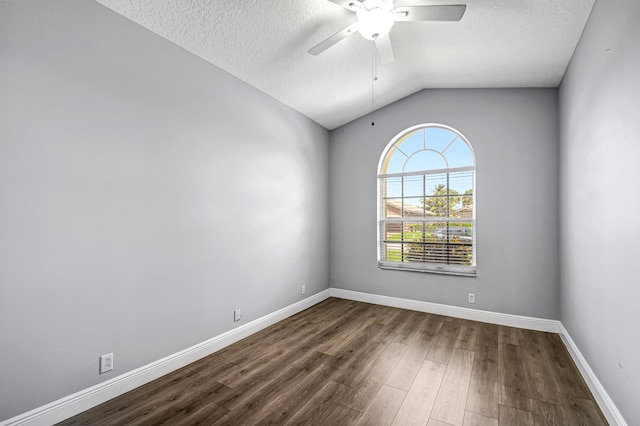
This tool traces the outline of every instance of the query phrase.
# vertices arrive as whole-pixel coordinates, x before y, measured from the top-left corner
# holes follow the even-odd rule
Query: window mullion
[[[446,215],[447,219],[446,226],[446,243],[445,247],[446,253],[446,257],[447,261],[446,264],[450,264],[450,244],[449,246],[450,238],[450,221],[449,223],[450,215],[450,204],[451,200],[450,195],[450,175],[448,172],[446,175],[446,192],[447,196],[446,201]]]
[[[426,205],[427,205],[426,200],[426,175],[423,175],[423,190],[422,192],[424,197],[423,200],[423,218],[426,218],[426,210],[427,212]],[[422,222],[422,241],[426,243],[426,222]],[[425,248],[423,244],[422,249],[421,257],[424,262],[425,256]],[[425,132],[425,147],[426,145],[426,130]]]
[[[400,229],[401,241],[401,246],[400,244],[401,251],[400,253],[401,257],[401,261],[403,264],[405,260],[404,253],[404,227],[405,211],[404,192],[405,178],[403,175],[401,178],[401,216],[402,220]]]

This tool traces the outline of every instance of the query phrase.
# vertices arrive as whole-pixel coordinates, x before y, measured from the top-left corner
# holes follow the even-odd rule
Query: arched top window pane
[[[475,160],[471,146],[464,136],[452,128],[441,125],[424,125],[410,129],[398,137],[388,146],[380,164],[378,173],[383,175],[419,171],[436,170],[475,166]]]
[[[425,148],[424,142],[424,138],[422,132],[412,132],[400,143],[398,145],[401,150],[409,156],[414,153]]]
[[[444,154],[449,160],[449,167],[452,168],[469,166],[473,166],[475,163],[472,152],[468,144],[462,139],[458,138],[447,148]]]
[[[438,152],[430,150],[420,150],[410,156],[405,163],[402,172],[408,172],[428,170],[444,169],[448,167],[446,158]],[[424,169],[426,165],[427,169]]]

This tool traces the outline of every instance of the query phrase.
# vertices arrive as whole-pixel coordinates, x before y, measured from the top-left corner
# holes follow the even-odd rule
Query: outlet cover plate
[[[102,374],[108,371],[114,370],[113,369],[113,353],[109,353],[111,354],[102,355],[100,358],[100,366],[99,373]]]

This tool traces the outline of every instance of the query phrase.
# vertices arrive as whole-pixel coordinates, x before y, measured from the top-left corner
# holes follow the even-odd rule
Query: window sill
[[[414,272],[432,273],[437,274],[463,276],[472,277],[476,277],[476,266],[464,267],[458,267],[446,265],[424,264],[415,264],[378,261],[378,268],[383,269],[396,270]]]

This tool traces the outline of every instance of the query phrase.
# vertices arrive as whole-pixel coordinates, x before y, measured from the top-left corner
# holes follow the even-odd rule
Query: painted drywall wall
[[[639,280],[636,268],[640,254],[640,229],[636,223],[637,211],[640,207],[638,184],[640,180],[640,119],[640,27],[637,22],[640,12],[640,3],[634,0],[597,1],[562,83],[560,91],[561,155],[561,320],[593,370],[630,426],[640,424],[640,406],[637,399],[640,386],[640,347],[638,327],[640,314],[637,304],[640,294]]]
[[[557,198],[558,158],[557,89],[499,89],[495,90],[426,90],[418,93],[331,132],[330,159],[330,279],[332,287],[377,294],[513,314],[552,319],[558,319],[558,255]],[[377,265],[376,222],[377,165],[382,151],[392,138],[405,129],[421,123],[441,123],[454,127],[465,135],[473,146],[477,165],[477,278],[378,269]],[[476,293],[476,305],[467,303],[468,292]]]
[[[0,420],[7,419],[186,348],[328,288],[328,130],[242,82],[102,6],[85,0],[27,0],[18,2],[0,2],[0,382]],[[114,352],[114,371],[98,375],[98,356]],[[233,308],[242,308],[243,321],[233,323]],[[300,296],[301,284],[306,284],[306,296]]]

